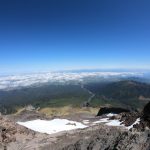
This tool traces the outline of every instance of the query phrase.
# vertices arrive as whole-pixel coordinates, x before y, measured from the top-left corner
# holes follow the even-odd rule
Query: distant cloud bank
[[[1,90],[8,89],[12,89],[20,87],[25,87],[38,84],[52,82],[50,83],[57,82],[64,83],[68,81],[76,81],[81,82],[85,80],[87,78],[101,77],[105,78],[114,77],[138,77],[143,75],[143,73],[135,72],[48,72],[46,73],[39,73],[19,75],[15,75],[1,76],[0,79],[0,88]]]

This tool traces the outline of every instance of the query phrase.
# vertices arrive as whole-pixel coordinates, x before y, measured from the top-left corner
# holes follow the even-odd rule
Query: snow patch
[[[134,128],[132,127],[136,124],[139,124],[140,122],[140,118],[137,119],[132,125],[127,127],[123,124],[122,123],[122,122],[116,119],[117,120],[111,120],[108,118],[102,118],[104,119],[100,119],[100,120],[93,123],[94,124],[103,123],[108,126],[117,126],[124,127],[129,130],[132,128]]]
[[[85,124],[89,124],[89,120],[83,120],[82,122]]]
[[[52,134],[64,131],[67,131],[77,129],[81,129],[86,128],[92,125],[104,123],[102,124],[109,126],[114,126],[123,127],[129,130],[134,127],[132,125],[139,124],[140,120],[140,118],[139,118],[130,126],[126,127],[121,121],[117,120],[111,120],[108,118],[103,118],[97,121],[91,123],[93,124],[90,124],[90,121],[88,120],[82,120],[83,124],[79,122],[69,120],[65,119],[60,119],[46,120],[35,120],[24,122],[17,122],[18,124],[28,128],[35,131],[42,133]],[[85,124],[89,124],[91,125],[83,125]]]
[[[130,126],[126,127],[129,131],[132,127],[133,129],[133,127],[135,124],[139,124],[140,122],[140,118],[139,118]]]
[[[117,114],[110,113],[105,116],[109,117],[116,116]]]
[[[98,121],[93,122],[93,124],[103,123],[107,123],[109,118],[105,118],[101,119]]]
[[[111,120],[107,123],[106,124],[106,125],[111,126],[125,126],[120,124],[123,123],[119,121],[119,120]]]
[[[67,131],[69,130],[80,129],[88,127],[86,126],[81,123],[75,121],[71,121],[66,119],[55,119],[47,121],[48,120],[42,120],[38,119],[38,120],[29,121],[25,122],[17,122],[18,124],[26,127],[32,130],[42,133],[52,134],[57,133],[63,131]]]

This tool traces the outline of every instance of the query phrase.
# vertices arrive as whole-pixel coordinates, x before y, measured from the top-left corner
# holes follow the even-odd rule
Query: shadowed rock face
[[[144,120],[146,120],[150,121],[150,101],[144,108],[143,112],[143,116]]]
[[[104,107],[100,108],[100,109],[97,115],[98,116],[104,115],[109,113],[118,114],[124,112],[131,112],[128,110],[123,108],[111,107]]]
[[[149,130],[150,128],[150,101],[144,108],[141,114],[141,119],[140,124],[133,126],[139,131],[143,131],[148,128]]]

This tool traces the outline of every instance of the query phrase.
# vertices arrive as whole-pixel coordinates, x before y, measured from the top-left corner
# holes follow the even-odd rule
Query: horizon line
[[[58,70],[47,70],[43,71],[45,70],[41,71],[43,70],[39,71],[40,70],[34,71],[21,71],[5,72],[0,72],[0,75],[7,75],[22,74],[42,73],[54,72],[52,73],[57,72],[86,72],[90,71],[88,72],[94,71],[99,72],[97,71],[104,72],[102,71],[107,72],[111,72],[109,71],[114,72],[124,72],[122,71],[126,72],[130,71],[128,72],[137,72],[141,71],[148,72],[150,71],[150,68],[84,68],[82,69],[64,69],[60,70],[62,69]]]

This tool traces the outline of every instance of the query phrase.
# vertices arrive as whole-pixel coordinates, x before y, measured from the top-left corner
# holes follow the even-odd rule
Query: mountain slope
[[[96,94],[96,95],[92,102],[93,105],[107,104],[118,105],[122,105],[126,107],[141,108],[150,100],[150,85],[145,83],[138,82],[130,80],[127,80],[123,81],[115,82],[103,85],[101,84],[90,84],[85,86],[94,93]]]
[[[0,92],[0,111],[4,114],[11,113],[15,112],[17,107],[23,107],[31,104],[32,105],[37,108],[40,107],[40,108],[51,107],[61,107],[70,105],[79,107],[83,105],[84,102],[88,100],[91,95],[90,94],[94,95],[90,101],[90,106],[98,107],[110,104],[108,105],[123,107],[133,109],[142,109],[145,104],[149,102],[150,98],[150,85],[148,84],[130,80],[123,80],[125,81],[111,82],[99,82],[95,83],[91,82],[87,84],[84,85],[84,88],[79,84],[74,83],[70,84],[43,84],[40,86],[31,86],[17,89],[13,90],[3,91],[2,89]]]
[[[89,97],[89,93],[86,90],[82,89],[80,85],[62,84],[64,85],[59,84],[59,85],[52,84],[49,84],[45,85],[32,87],[28,87],[14,90],[6,91],[0,91],[0,112],[4,113],[5,114],[15,112],[17,107],[22,107],[26,106],[30,104],[37,108],[38,107],[42,108],[47,107],[61,107],[69,105],[78,106],[79,106]]]

